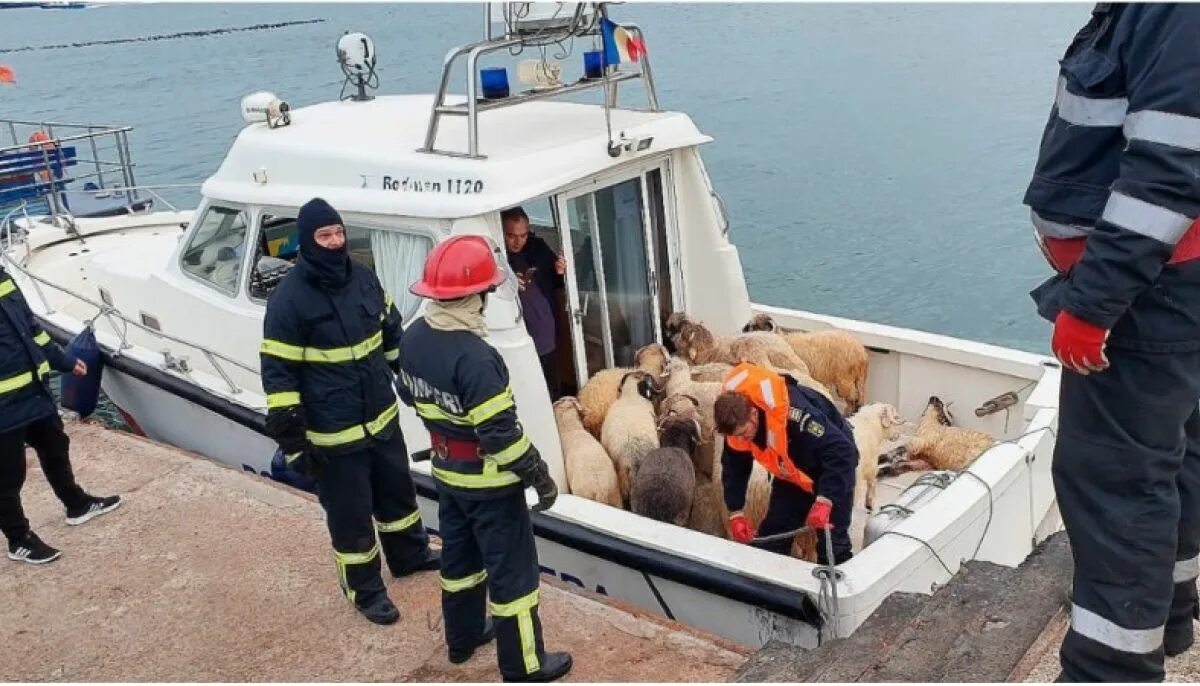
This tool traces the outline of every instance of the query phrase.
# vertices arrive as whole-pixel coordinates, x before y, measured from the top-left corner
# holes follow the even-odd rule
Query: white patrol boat
[[[343,214],[353,256],[374,269],[408,321],[422,313],[422,302],[408,292],[432,246],[454,234],[489,236],[511,281],[487,302],[488,341],[502,353],[510,372],[520,418],[563,492],[552,510],[532,515],[541,564],[550,575],[753,647],[775,639],[806,647],[852,632],[893,592],[931,593],[969,559],[1015,565],[1059,525],[1050,473],[1060,369],[1051,358],[956,338],[751,303],[726,214],[703,165],[699,147],[710,141],[685,114],[659,108],[648,57],[600,67],[594,50],[575,67],[536,60],[518,71],[531,88],[510,91],[505,74],[482,66],[483,57],[565,41],[604,44],[626,57],[644,37],[636,25],[612,26],[604,3],[487,5],[486,37],[448,52],[438,88],[432,95],[369,95],[376,80],[374,46],[362,33],[342,36],[338,52],[349,96],[296,109],[269,92],[248,96],[241,105],[247,124],[216,171],[203,182],[195,209],[150,211],[133,207],[115,216],[78,218],[56,201],[38,215],[19,205],[3,216],[3,259],[43,325],[61,344],[91,325],[105,354],[103,388],[136,432],[267,477],[277,445],[263,434],[266,404],[258,372],[265,299],[292,262],[297,208],[319,195]],[[783,328],[805,331],[839,327],[856,335],[871,351],[867,399],[894,404],[909,421],[918,418],[932,394],[965,409],[956,420],[998,438],[966,472],[923,477],[898,496],[881,487],[881,501],[894,501],[867,521],[868,545],[835,570],[666,524],[567,494],[560,443],[541,369],[503,252],[500,210],[521,204],[532,218],[531,230],[567,256],[566,297],[560,305],[567,325],[557,350],[567,392],[603,368],[630,364],[636,348],[660,341],[669,314],[684,311],[721,334],[736,333],[754,314],[767,313]],[[100,171],[107,136],[124,137],[126,129],[93,129],[50,141],[54,151],[90,150]],[[424,522],[437,530],[437,501],[427,461],[413,464]],[[412,409],[401,405],[400,421],[411,453],[428,448],[430,438]],[[112,187],[112,179],[132,179],[127,149],[99,193],[158,195],[152,187]],[[646,100],[641,109],[619,106],[618,91],[638,82]],[[587,90],[599,94],[598,105],[554,100]],[[452,72],[466,66],[465,96],[450,93]]]

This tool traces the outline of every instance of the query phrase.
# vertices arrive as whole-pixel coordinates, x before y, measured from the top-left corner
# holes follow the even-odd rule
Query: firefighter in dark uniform
[[[439,554],[430,549],[417,505],[405,444],[398,422],[398,403],[392,386],[402,332],[399,313],[372,271],[350,259],[340,215],[319,197],[303,205],[297,218],[300,259],[273,293],[267,305],[260,359],[268,409],[267,432],[279,442],[291,468],[316,481],[319,500],[325,511],[341,587],[348,600],[371,622],[393,624],[400,614],[387,595],[381,576],[380,549],[394,577],[438,568]]]
[[[815,531],[829,530],[836,565],[852,558],[849,530],[853,508],[853,492],[859,456],[851,427],[827,398],[787,376],[744,362],[731,370],[714,405],[715,429],[726,437],[722,458],[722,478],[725,503],[730,513],[730,529],[735,540],[750,544],[756,536],[765,537],[807,527]],[[751,472],[756,460],[772,475],[772,491],[767,512],[756,533],[742,512]],[[792,538],[755,544],[784,556],[790,553]],[[818,563],[828,564],[823,531],[819,536]]]
[[[22,294],[6,271],[0,266],[0,529],[8,540],[8,558],[32,564],[47,564],[60,557],[60,551],[46,544],[31,530],[19,497],[26,477],[26,444],[34,449],[44,474],[54,493],[66,508],[67,524],[77,525],[117,508],[121,501],[119,496],[96,497],[88,494],[76,483],[69,457],[69,438],[64,431],[49,385],[50,369],[83,377],[88,371],[85,363],[64,352],[38,324]]]
[[[545,653],[539,616],[539,565],[524,488],[534,487],[540,499],[534,510],[550,508],[558,493],[547,466],[520,426],[506,365],[498,352],[482,339],[487,333],[483,317],[486,295],[505,281],[500,252],[479,235],[453,236],[435,247],[425,262],[423,278],[410,287],[412,293],[429,299],[424,316],[409,325],[402,342],[398,391],[402,400],[416,410],[431,435],[432,471],[439,493],[439,531],[444,545],[441,578],[443,614],[450,662],[464,663],[481,644],[496,638],[500,672],[505,681],[551,681],[567,674],[573,664],[569,653]],[[489,595],[491,618],[484,611]]]
[[[1057,92],[1044,132],[1032,180],[1025,195],[1042,252],[1057,273],[1032,292],[1039,313],[1053,323],[1052,350],[1063,365],[1053,476],[1058,503],[1075,557],[1071,625],[1061,647],[1062,679],[1069,681],[1162,681],[1165,655],[1179,654],[1191,646],[1198,609],[1196,585],[1200,540],[1200,225],[1200,5],[1190,4],[1103,4],[1095,5],[1090,21],[1077,33],[1060,62]]]

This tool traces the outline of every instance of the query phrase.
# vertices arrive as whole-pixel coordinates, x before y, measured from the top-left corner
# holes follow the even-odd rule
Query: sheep
[[[931,396],[918,424],[916,433],[904,448],[908,460],[900,461],[897,456],[886,468],[881,468],[880,473],[890,475],[922,469],[961,471],[994,443],[994,438],[985,432],[952,426],[953,419],[944,403],[936,396]]]
[[[869,512],[874,509],[880,451],[884,442],[897,440],[900,436],[900,431],[903,421],[895,407],[884,403],[873,403],[865,406],[848,419],[853,431],[853,436],[859,455],[859,460],[855,485],[854,504],[863,503]]]
[[[632,512],[663,522],[683,526],[687,524],[691,514],[696,486],[696,476],[691,456],[700,440],[700,423],[689,419],[669,418],[660,425],[660,447],[652,450],[633,464],[630,474],[631,484],[630,502]]]
[[[689,370],[692,380],[698,382],[724,382],[733,368],[733,365],[721,362],[717,362],[691,366]]]
[[[650,344],[638,350],[635,356],[635,368],[618,367],[599,371],[591,377],[579,391],[578,398],[582,406],[582,420],[585,428],[598,438],[608,409],[617,398],[620,384],[625,375],[635,369],[646,371],[658,378],[662,376],[669,354],[665,347],[659,344]]]
[[[636,463],[652,450],[659,446],[654,406],[652,399],[658,392],[650,373],[636,370],[626,373],[620,380],[620,394],[608,409],[601,430],[600,442],[614,463],[623,504],[628,504],[630,496],[630,473]]]
[[[598,440],[584,428],[581,419],[582,406],[576,397],[566,396],[552,404],[562,447],[564,464],[570,493],[591,500],[619,508],[623,506],[616,471],[612,460]]]
[[[674,321],[674,344],[683,358],[693,364],[707,364],[718,362],[734,365],[743,362],[748,362],[791,377],[801,384],[817,391],[833,402],[840,412],[846,413],[847,404],[828,390],[824,384],[812,377],[806,364],[796,354],[788,343],[777,334],[760,331],[745,333],[725,339],[718,339],[701,323],[684,316]]]
[[[715,430],[711,403],[707,407],[706,412],[700,400],[693,396],[685,394],[670,394],[661,401],[658,414],[660,423],[669,418],[682,418],[695,420],[700,427],[700,445],[691,453],[697,474],[707,478],[712,476],[716,444]]]
[[[773,332],[782,337],[807,365],[811,376],[834,392],[845,402],[848,413],[856,412],[866,401],[866,384],[869,366],[869,355],[865,346],[850,333],[839,329],[832,329],[809,332],[789,332],[782,330],[767,314],[756,314],[743,328],[744,332]]]

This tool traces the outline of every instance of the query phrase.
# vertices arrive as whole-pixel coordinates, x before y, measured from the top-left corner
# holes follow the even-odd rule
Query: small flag
[[[0,83],[11,84],[16,84],[16,79],[14,70],[6,65],[0,65]]]
[[[613,22],[607,18],[603,18],[601,27],[605,58],[605,64],[610,65],[632,62],[637,62],[641,56],[646,54],[646,49],[642,40],[634,37],[633,32]]]

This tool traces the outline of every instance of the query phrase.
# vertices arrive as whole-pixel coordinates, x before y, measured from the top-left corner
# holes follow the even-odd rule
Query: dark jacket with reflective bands
[[[351,280],[339,289],[326,290],[313,283],[302,260],[281,282],[268,301],[264,322],[264,339],[260,350],[261,372],[269,413],[301,405],[309,443],[333,455],[360,449],[370,435],[386,440],[397,427],[398,408],[392,383],[402,332],[400,314],[370,269],[353,262]]]
[[[859,457],[850,425],[827,399],[816,391],[800,385],[785,374],[789,405],[787,428],[788,456],[796,467],[814,481],[814,496],[824,496],[837,505],[852,499]],[[732,512],[744,508],[749,481],[755,460],[751,453],[732,449],[725,444],[722,456],[722,485],[726,506]],[[766,421],[761,421],[755,442],[761,447],[766,445]]]
[[[1055,276],[1032,293],[1041,315],[1051,321],[1061,309],[1112,332],[1108,345],[1160,352],[1200,350],[1200,260],[1166,265],[1174,249],[1200,211],[1200,4],[1099,4],[1087,25],[1077,33],[1060,63],[1056,97],[1045,128],[1034,173],[1024,199],[1031,208],[1036,231],[1050,238],[1086,237],[1086,251],[1067,276]]]
[[[70,374],[77,360],[63,351],[37,323],[22,294],[5,270],[0,267],[0,433],[14,430],[37,420],[52,416],[56,411],[54,400],[47,383],[51,369]]]
[[[401,343],[401,360],[397,388],[401,400],[414,408],[429,431],[449,438],[479,442],[483,455],[480,461],[443,460],[435,454],[432,459],[433,474],[442,484],[468,496],[491,497],[525,489],[514,470],[532,459],[530,442],[518,420],[507,368],[498,352],[478,336],[468,331],[445,331],[434,329],[421,317],[409,326]]]

